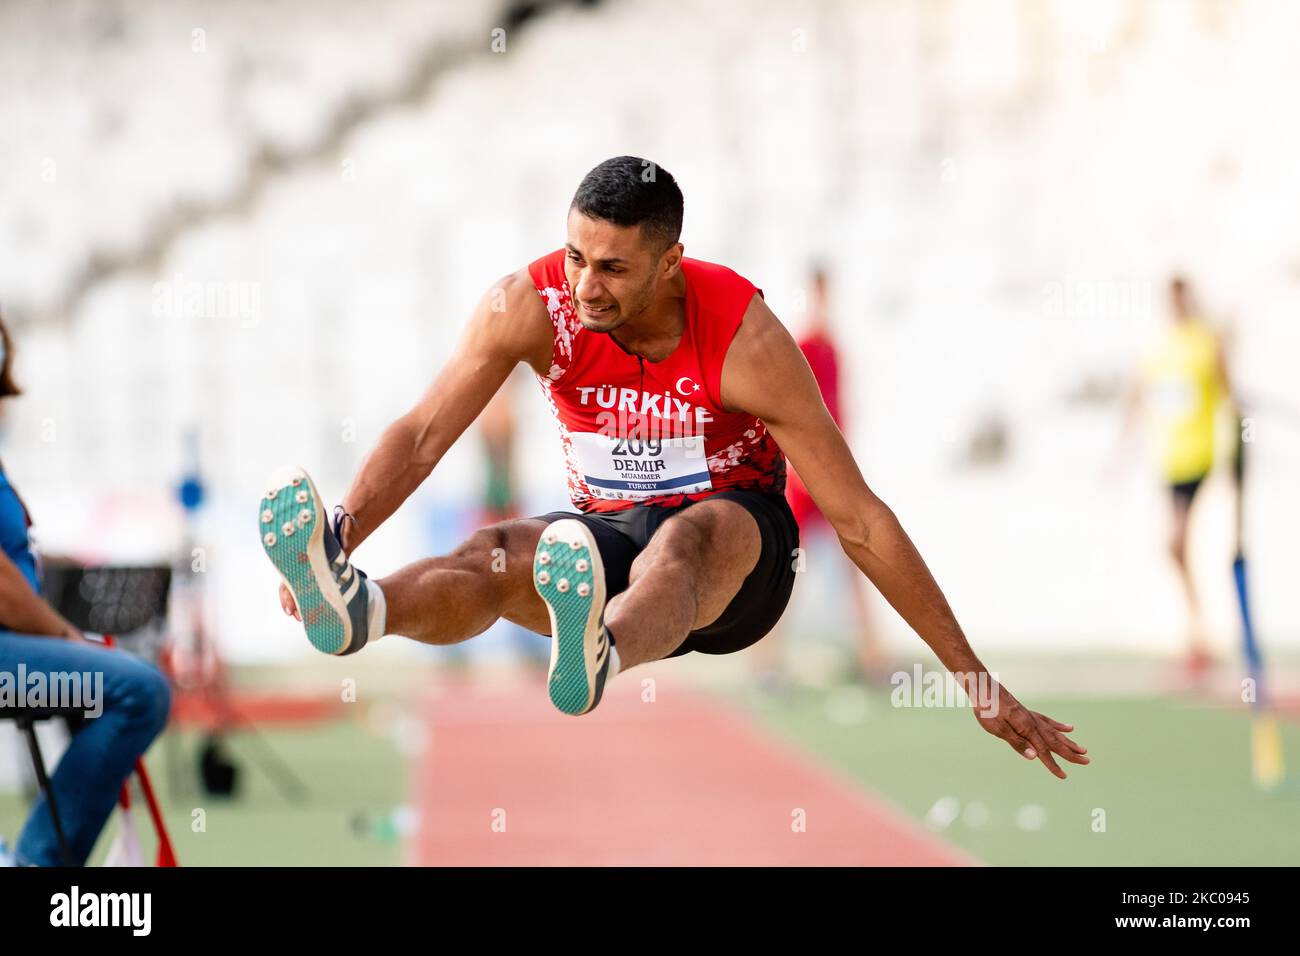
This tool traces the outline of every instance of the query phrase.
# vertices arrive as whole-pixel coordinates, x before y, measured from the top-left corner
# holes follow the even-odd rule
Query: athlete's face
[[[671,278],[680,263],[681,247],[678,243],[664,251],[653,248],[643,238],[640,226],[621,227],[609,222],[590,218],[575,210],[570,210],[565,271],[580,321],[589,331],[609,333],[643,312],[653,302],[660,282]]]

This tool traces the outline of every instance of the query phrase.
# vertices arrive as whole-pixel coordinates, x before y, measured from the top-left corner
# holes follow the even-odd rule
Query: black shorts
[[[723,490],[705,500],[723,499],[737,502],[751,514],[759,527],[762,542],[760,558],[731,602],[715,622],[690,633],[684,642],[669,656],[675,657],[694,651],[707,654],[731,654],[755,643],[774,628],[787,606],[794,583],[798,528],[784,495],[745,490]],[[628,587],[630,567],[664,521],[698,502],[687,500],[682,505],[669,507],[644,504],[613,513],[553,512],[539,517],[546,522],[573,517],[586,525],[595,537],[604,567],[607,600]]]
[[[1189,509],[1199,489],[1207,476],[1205,473],[1197,477],[1187,481],[1170,484],[1170,488],[1175,504],[1184,509]]]

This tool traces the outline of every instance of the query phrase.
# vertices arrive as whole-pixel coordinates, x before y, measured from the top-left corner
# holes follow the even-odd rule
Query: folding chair
[[[57,838],[62,865],[72,865],[72,857],[67,843],[57,805],[49,780],[35,728],[38,722],[61,717],[69,721],[71,733],[71,724],[82,719],[81,711],[67,711],[54,708],[13,707],[0,707],[0,720],[12,720],[25,738],[34,774],[39,792],[46,796]]]
[[[47,561],[42,568],[42,594],[61,614],[81,630],[101,634],[111,646],[114,642],[114,636],[138,630],[154,621],[166,619],[172,571],[168,566],[116,566],[84,567],[62,562]],[[84,719],[81,711],[54,708],[0,707],[0,718],[13,720],[26,739],[36,782],[49,807],[64,865],[71,865],[72,858],[35,730],[36,722],[63,717],[71,735],[77,731]],[[176,865],[169,837],[142,759],[136,761],[136,769],[159,840],[159,865]]]

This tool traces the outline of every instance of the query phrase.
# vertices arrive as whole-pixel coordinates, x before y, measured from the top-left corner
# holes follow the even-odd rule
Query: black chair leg
[[[61,857],[65,866],[74,866],[70,849],[67,843],[59,815],[56,800],[44,764],[36,734],[34,722],[21,720],[20,725],[27,739],[33,766],[41,793],[45,796],[50,812],[57,838]]]

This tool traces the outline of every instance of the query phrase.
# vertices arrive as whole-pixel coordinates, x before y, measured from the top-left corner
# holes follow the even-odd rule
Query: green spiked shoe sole
[[[263,548],[293,594],[309,640],[322,653],[337,655],[346,652],[351,643],[351,624],[342,595],[330,570],[323,539],[325,525],[323,504],[313,482],[301,468],[290,468],[273,476],[270,489],[260,501],[259,526]]]
[[[600,699],[608,667],[609,652],[602,624],[605,595],[604,574],[599,552],[589,530],[576,519],[562,519],[547,526],[540,539],[534,558],[533,577],[536,590],[549,609],[552,632],[552,648],[548,684],[550,698],[555,707],[566,714],[581,715],[594,708]]]

